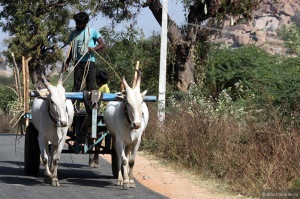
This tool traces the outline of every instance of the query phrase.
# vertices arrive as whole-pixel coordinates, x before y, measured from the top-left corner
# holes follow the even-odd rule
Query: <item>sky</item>
[[[138,28],[143,30],[144,33],[146,38],[152,35],[153,31],[158,32],[160,35],[161,28],[149,9],[150,8],[142,8],[140,14],[138,15],[138,19],[137,26]],[[168,3],[168,12],[172,19],[179,25],[183,24],[184,22],[183,5],[179,2],[178,4],[177,0],[169,0]],[[90,26],[96,29],[100,29],[105,26],[109,26],[110,22],[109,20],[100,16],[97,16],[99,17],[90,20],[89,25]],[[3,32],[1,28],[0,30],[0,52],[6,49],[6,47],[2,41],[4,39],[9,38],[8,34]],[[124,29],[130,24],[128,23],[123,23],[116,25],[116,31]],[[75,27],[75,23],[70,23],[72,24],[70,25]]]
[[[160,25],[157,22],[149,8],[142,8],[140,13],[138,16],[137,26],[138,28],[143,30],[144,33],[146,38],[150,36],[151,36],[153,31],[158,32],[160,33],[161,29]],[[184,23],[184,18],[183,7],[181,3],[177,3],[177,1],[175,0],[169,0],[168,3],[169,7],[168,8],[168,12],[172,19],[180,25],[180,24]],[[89,23],[91,27],[94,27],[100,29],[100,28],[108,25],[109,27],[110,22],[109,20],[101,18],[96,18],[98,19],[91,19]],[[119,24],[116,26],[116,30],[126,29],[126,27],[131,23],[121,23],[123,24]]]

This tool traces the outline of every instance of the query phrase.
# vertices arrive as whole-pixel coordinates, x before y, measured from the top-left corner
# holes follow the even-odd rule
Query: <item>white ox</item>
[[[110,101],[107,106],[104,116],[106,126],[113,139],[113,145],[115,149],[117,158],[118,168],[118,174],[117,185],[121,186],[122,184],[124,188],[134,188],[135,186],[133,174],[133,167],[135,163],[135,157],[139,148],[142,134],[146,127],[148,123],[149,115],[147,105],[143,102],[143,98],[147,91],[140,93],[140,87],[141,77],[138,73],[138,77],[132,88],[130,88],[126,81],[124,77],[123,77],[122,81],[125,87],[126,95],[121,97],[124,101]],[[122,173],[121,166],[123,166],[123,177]]]
[[[38,136],[38,140],[41,153],[42,160],[45,166],[45,180],[51,180],[52,186],[60,186],[57,175],[58,162],[59,162],[61,153],[64,145],[67,132],[73,121],[74,109],[71,101],[66,99],[65,94],[65,90],[62,84],[62,74],[61,72],[58,82],[57,86],[54,86],[49,83],[43,75],[43,82],[47,88],[49,92],[48,97],[39,97],[34,99],[31,111],[32,117],[32,122],[35,127],[39,132]],[[48,145],[49,141],[51,144],[51,149],[50,154]]]

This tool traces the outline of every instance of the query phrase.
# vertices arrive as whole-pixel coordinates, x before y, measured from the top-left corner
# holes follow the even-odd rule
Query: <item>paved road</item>
[[[75,199],[88,199],[111,198],[116,199],[121,198],[148,199],[165,199],[166,197],[150,190],[145,187],[138,182],[136,182],[136,188],[127,190],[115,185],[117,181],[112,177],[110,164],[101,158],[100,162],[100,168],[91,168],[87,166],[88,160],[88,155],[62,154],[61,161],[59,164],[58,173],[61,187],[54,187],[44,183],[43,179],[44,169],[42,165],[40,168],[40,173],[38,177],[30,177],[24,175],[24,137],[22,137],[9,134],[0,134],[0,199],[30,199],[47,199],[52,198]]]

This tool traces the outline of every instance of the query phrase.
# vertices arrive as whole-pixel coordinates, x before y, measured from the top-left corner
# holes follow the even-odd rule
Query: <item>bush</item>
[[[299,55],[300,53],[300,49],[299,45],[300,41],[300,34],[299,36],[300,30],[300,26],[298,25],[292,25],[288,27],[283,27],[279,32],[278,30],[279,35],[284,41],[285,46],[290,49],[291,52],[296,54]],[[298,15],[299,17],[299,14]]]
[[[300,66],[300,59],[268,55],[266,52],[255,47],[245,47],[238,49],[224,49],[212,48],[208,58],[208,64],[205,68],[206,77],[203,85],[196,86],[190,91],[191,95],[169,95],[166,108],[166,121],[162,127],[155,116],[150,118],[149,125],[143,135],[143,148],[157,155],[165,160],[173,162],[190,170],[196,171],[203,176],[216,179],[231,185],[233,190],[244,195],[258,197],[262,189],[284,190],[298,187],[300,173],[298,168],[300,156],[300,141],[299,137],[300,127],[299,114]]]
[[[0,113],[0,133],[14,133],[12,132],[16,129],[12,129],[10,125],[8,125],[10,122],[12,118],[8,115],[3,113]]]
[[[141,86],[141,91],[147,89],[149,95],[157,94],[158,83],[159,59],[159,53],[160,41],[159,37],[154,36],[148,39],[144,39],[142,35],[138,30],[131,29],[126,32],[117,33],[113,31],[107,31],[101,32],[106,39],[106,44],[105,55],[103,52],[101,55],[105,60],[105,61],[97,57],[97,66],[98,70],[104,70],[110,75],[109,84],[111,92],[116,92],[120,91],[120,81],[114,71],[118,74],[119,78],[120,77],[124,76],[130,85],[133,78],[134,72],[137,61],[140,61],[140,70],[143,78]],[[106,63],[109,62],[110,66]]]
[[[150,117],[149,125],[143,135],[143,142],[142,147],[167,161],[171,161],[188,169],[210,178],[214,178],[230,185],[234,191],[245,195],[258,197],[261,189],[271,189],[278,190],[289,189],[298,186],[300,173],[298,168],[300,157],[300,148],[299,127],[291,126],[287,127],[276,110],[269,110],[271,113],[269,119],[252,117],[250,113],[244,116],[244,123],[240,123],[233,117],[215,118],[200,105],[193,104],[192,107],[181,105],[181,108],[176,107],[168,109],[164,126],[160,125],[156,117]],[[263,124],[256,121],[261,119],[267,122]],[[190,112],[185,110],[193,110]]]
[[[291,58],[269,55],[265,51],[253,46],[248,46],[237,49],[226,49],[212,48],[208,57],[208,63],[205,69],[206,75],[204,91],[215,99],[219,98],[222,93],[226,92],[234,102],[240,103],[248,107],[252,107],[255,109],[268,109],[270,105],[281,109],[282,113],[287,116],[290,116],[299,110],[298,102],[300,98],[300,75],[299,77],[300,69],[300,58]]]
[[[8,113],[9,111],[8,106],[9,108],[9,104],[13,101],[16,101],[17,99],[17,93],[11,88],[0,84],[0,110],[5,113]]]
[[[14,86],[15,85],[15,81],[13,77],[1,77],[0,80],[0,85],[3,84],[1,85]]]

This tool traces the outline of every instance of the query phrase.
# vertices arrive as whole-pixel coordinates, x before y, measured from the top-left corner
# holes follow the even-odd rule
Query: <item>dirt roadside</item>
[[[137,180],[145,186],[172,199],[234,199],[246,199],[241,195],[235,194],[230,194],[225,191],[218,185],[211,182],[203,181],[195,176],[186,172],[182,171],[176,171],[172,167],[164,165],[156,158],[150,155],[143,152],[139,152],[136,158],[136,163],[134,167],[134,175]],[[106,161],[110,162],[110,155],[101,155]]]

